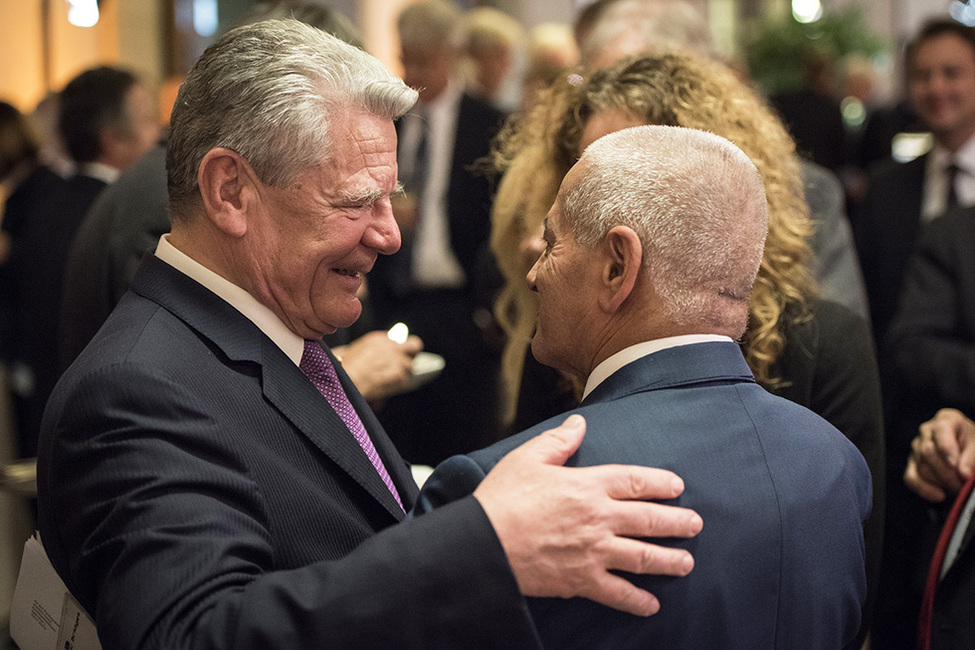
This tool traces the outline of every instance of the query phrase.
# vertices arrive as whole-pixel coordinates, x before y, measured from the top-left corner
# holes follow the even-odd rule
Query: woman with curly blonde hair
[[[811,254],[807,240],[811,232],[794,145],[786,130],[765,104],[727,68],[716,62],[685,53],[663,53],[629,59],[582,80],[577,76],[553,86],[539,106],[518,123],[513,123],[501,136],[494,163],[505,172],[492,214],[492,248],[507,282],[496,304],[497,317],[508,336],[503,369],[506,388],[506,421],[512,421],[520,383],[523,360],[532,335],[536,308],[534,296],[524,281],[525,263],[524,240],[537,232],[563,177],[581,152],[584,132],[594,119],[613,114],[622,120],[610,131],[636,124],[674,125],[711,131],[732,141],[750,157],[763,176],[769,207],[769,232],[763,261],[752,293],[750,323],[743,342],[745,355],[758,381],[771,390],[789,382],[774,368],[784,349],[786,326],[809,319],[807,301],[816,291],[808,266]]]
[[[809,267],[812,255],[808,241],[812,231],[794,144],[779,119],[757,95],[723,64],[690,53],[661,52],[625,59],[586,78],[574,74],[554,84],[531,111],[502,131],[494,153],[494,165],[504,173],[493,210],[491,246],[506,281],[495,305],[497,319],[507,335],[503,358],[504,420],[515,432],[576,405],[581,391],[528,356],[538,304],[525,279],[543,219],[553,201],[563,177],[588,144],[605,134],[642,123],[680,126],[710,131],[731,141],[750,157],[762,176],[769,207],[769,229],[760,269],[751,295],[749,325],[740,345],[757,381],[772,392],[812,409],[842,431],[863,453],[874,476],[875,509],[866,529],[871,593],[876,577],[883,512],[883,437],[877,369],[867,323],[845,307],[819,298]]]

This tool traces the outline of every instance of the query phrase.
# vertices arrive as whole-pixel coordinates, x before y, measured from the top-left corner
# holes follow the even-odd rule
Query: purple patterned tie
[[[364,426],[341,385],[334,366],[320,343],[314,340],[305,340],[304,351],[299,367],[328,402],[346,425],[357,441],[402,509],[402,502],[395,486]]]

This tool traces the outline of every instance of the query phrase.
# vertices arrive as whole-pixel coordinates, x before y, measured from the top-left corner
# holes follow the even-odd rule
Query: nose
[[[519,252],[525,268],[531,268],[541,255],[544,249],[545,243],[540,232],[532,235],[521,240],[519,247]]]
[[[381,254],[390,255],[396,252],[401,247],[401,234],[393,213],[390,202],[388,198],[377,202],[374,217],[374,221],[367,229],[363,236],[363,244],[375,249]]]

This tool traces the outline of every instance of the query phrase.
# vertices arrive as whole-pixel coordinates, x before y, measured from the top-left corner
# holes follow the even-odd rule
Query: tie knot
[[[332,363],[326,352],[318,340],[305,340],[303,353],[299,366],[303,373],[314,381],[334,378],[337,379],[337,374]]]

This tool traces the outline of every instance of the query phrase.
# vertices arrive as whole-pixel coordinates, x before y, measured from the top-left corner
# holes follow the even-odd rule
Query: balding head
[[[747,324],[748,296],[761,260],[767,226],[767,208],[762,181],[754,165],[742,151],[725,139],[703,131],[667,126],[642,126],[622,130],[600,138],[586,149],[578,164],[582,169],[578,182],[562,190],[563,211],[580,245],[595,247],[615,225],[627,226],[637,234],[643,247],[643,265],[649,283],[664,302],[668,317],[674,324],[739,337]]]

